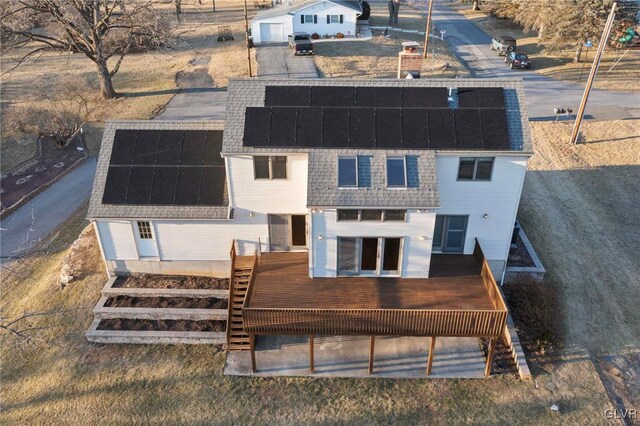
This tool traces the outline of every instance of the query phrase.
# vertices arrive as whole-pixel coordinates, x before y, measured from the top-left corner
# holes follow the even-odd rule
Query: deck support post
[[[436,340],[436,337],[431,337],[430,347],[429,350],[426,374],[428,376],[431,374],[433,359],[434,352]]]
[[[256,373],[257,370],[256,365],[255,348],[255,344],[256,336],[252,335],[249,340],[250,340],[250,352],[252,368],[252,373]]]
[[[314,355],[314,336],[310,334],[309,339],[309,358],[310,366],[309,366],[311,374],[315,374]]]
[[[493,358],[495,350],[495,338],[490,338],[489,341],[488,353],[487,356],[485,372],[485,377],[489,377],[491,373]]]
[[[370,339],[369,363],[368,369],[368,373],[370,376],[373,372],[374,351],[375,345],[375,336],[371,336]]]

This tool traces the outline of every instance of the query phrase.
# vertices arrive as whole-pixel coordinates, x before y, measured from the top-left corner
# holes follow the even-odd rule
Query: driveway
[[[453,51],[463,62],[474,78],[522,78],[524,82],[530,118],[536,120],[555,118],[553,108],[558,106],[569,107],[577,111],[584,89],[584,85],[565,82],[546,77],[531,70],[512,70],[507,67],[502,56],[498,56],[490,47],[491,36],[484,31],[463,15],[442,4],[437,4],[434,8],[433,22],[437,29],[446,31],[445,39]],[[586,117],[600,120],[638,118],[638,93],[613,92],[600,90],[591,90],[586,113]],[[415,6],[425,8],[421,3]]]
[[[260,45],[256,47],[256,54],[258,65],[258,77],[266,79],[299,79],[318,78],[319,76],[312,56],[295,56],[287,45]]]
[[[88,200],[91,193],[96,167],[96,158],[91,156],[70,172],[1,221],[1,245],[0,250],[2,258],[16,257],[28,251],[33,245],[46,236],[73,214]]]

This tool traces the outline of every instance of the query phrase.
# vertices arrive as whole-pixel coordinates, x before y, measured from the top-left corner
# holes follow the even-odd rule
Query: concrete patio
[[[251,373],[250,351],[228,351],[224,371],[225,375],[260,376],[366,377],[401,378],[425,378],[430,337],[375,337],[375,352],[372,375],[368,374],[370,337],[342,336],[314,337],[315,374],[309,371],[309,338],[305,336],[260,336],[257,341],[256,352],[257,373]],[[430,378],[485,378],[485,360],[480,350],[478,339],[473,337],[438,337],[436,341],[432,369]]]

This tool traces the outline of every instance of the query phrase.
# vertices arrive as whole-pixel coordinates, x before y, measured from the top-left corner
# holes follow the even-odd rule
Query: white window
[[[254,156],[254,179],[287,179],[287,156]]]
[[[343,15],[327,15],[327,23],[330,24],[342,24],[343,22]]]
[[[387,186],[390,188],[400,188],[407,187],[407,174],[405,157],[387,157]]]
[[[148,221],[138,221],[137,223],[140,239],[152,239],[153,235],[151,229],[150,222]]]
[[[301,23],[306,24],[310,24],[317,23],[317,20],[316,15],[301,15]]]

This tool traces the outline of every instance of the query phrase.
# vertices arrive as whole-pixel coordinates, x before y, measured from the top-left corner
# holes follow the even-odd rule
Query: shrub
[[[344,38],[344,34],[340,32],[339,31],[336,35],[336,39],[337,38],[341,39]]]
[[[316,32],[314,32],[311,36],[311,38],[315,40],[320,39],[320,35]]]

